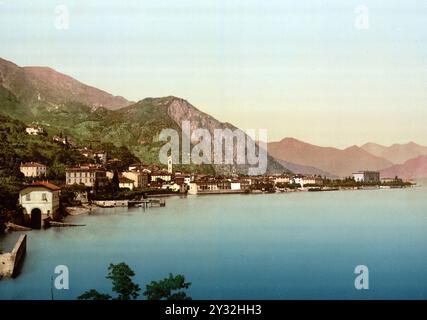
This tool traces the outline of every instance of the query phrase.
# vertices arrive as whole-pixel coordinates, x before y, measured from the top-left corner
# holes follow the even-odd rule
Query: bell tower
[[[172,158],[170,155],[168,158],[168,173],[171,174],[173,173],[173,169]]]

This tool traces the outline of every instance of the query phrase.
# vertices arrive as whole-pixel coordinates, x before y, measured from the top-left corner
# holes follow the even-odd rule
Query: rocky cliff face
[[[223,130],[228,129],[234,132],[239,132],[243,134],[246,140],[250,143],[254,143],[253,139],[240,129],[228,123],[221,122],[206,113],[202,112],[186,101],[186,100],[174,97],[168,97],[165,102],[168,109],[168,114],[173,121],[182,129],[182,125],[184,121],[188,121],[190,124],[190,131],[193,132],[197,129],[207,129],[213,139],[215,130],[218,129]],[[237,149],[234,143],[233,155],[234,165],[228,165],[224,164],[220,165],[214,165],[216,172],[220,174],[226,174],[235,173],[248,174],[248,168],[252,166],[245,164],[237,164]],[[267,157],[267,173],[277,173],[290,172],[268,154]],[[199,141],[192,139],[191,143],[196,145]],[[257,155],[260,148],[256,144]],[[226,151],[224,143],[223,153],[224,155]],[[212,140],[212,153],[214,149]],[[210,158],[213,159],[213,154]]]

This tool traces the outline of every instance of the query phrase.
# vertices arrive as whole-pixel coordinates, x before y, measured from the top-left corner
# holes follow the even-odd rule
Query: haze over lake
[[[54,299],[74,299],[84,291],[93,288],[103,292],[111,292],[110,282],[105,278],[109,263],[127,262],[136,273],[135,280],[143,289],[149,281],[162,279],[170,273],[183,274],[192,284],[187,293],[196,299],[427,299],[427,186],[406,189],[324,192],[303,192],[284,194],[206,196],[171,197],[166,199],[166,208],[132,208],[97,209],[93,214],[66,218],[68,222],[86,224],[86,227],[60,228],[28,232],[27,254],[20,277],[0,280],[0,299],[50,299],[51,279],[56,265],[67,265],[70,272],[70,290],[54,291]],[[354,286],[354,267],[365,264],[369,269],[370,290],[357,291]],[[2,238],[3,249],[9,249],[20,233],[15,233]]]

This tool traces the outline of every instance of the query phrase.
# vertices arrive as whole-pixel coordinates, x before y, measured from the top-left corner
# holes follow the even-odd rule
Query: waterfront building
[[[191,181],[191,177],[190,175],[180,174],[175,174],[174,179],[175,182],[180,185],[184,184],[188,187]]]
[[[25,177],[41,177],[46,176],[47,172],[47,166],[44,165],[36,162],[29,162],[25,163],[21,163],[20,167],[20,171],[24,174]]]
[[[315,176],[305,176],[307,177],[303,177],[302,181],[303,185],[323,185],[323,179],[321,177]]]
[[[108,181],[105,169],[99,166],[93,165],[86,165],[84,166],[80,166],[66,169],[66,185],[81,184],[87,186],[87,187],[102,186],[106,185]]]
[[[60,203],[60,187],[46,181],[37,181],[20,189],[19,194],[19,204],[24,208],[24,214],[30,219],[32,227],[36,228],[40,228],[47,217],[48,218],[55,219],[59,213]]]
[[[399,180],[400,179],[396,177],[392,178],[390,178],[384,177],[386,178],[381,178],[381,182],[384,183],[389,183],[398,182]]]
[[[168,190],[168,189],[175,192],[185,192],[185,185],[180,185],[175,182],[176,183],[167,183],[162,185],[161,188],[161,189]]]
[[[136,188],[146,188],[148,184],[149,180],[149,175],[145,171],[141,170],[142,171],[136,169],[128,171],[122,172],[122,176],[127,178],[133,181],[135,189]]]
[[[274,184],[282,183],[285,184],[290,183],[290,179],[292,179],[288,176],[277,176],[272,178],[274,182]]]
[[[359,171],[354,173],[353,174],[353,179],[357,182],[373,183],[377,183],[380,182],[380,173],[377,171]]]
[[[188,191],[189,194],[215,194],[236,193],[240,193],[245,191],[241,189],[240,182],[231,182],[230,180],[218,179],[212,179],[210,180],[198,180],[190,183]]]
[[[304,185],[304,180],[305,176],[301,175],[297,175],[293,177],[292,178],[290,181],[292,184],[298,184],[302,186]]]
[[[159,179],[163,181],[164,182],[170,182],[172,179],[172,174],[169,173],[164,171],[157,171],[151,173],[151,182],[155,182],[159,180]]]
[[[120,177],[119,178],[119,188],[122,189],[126,189],[133,190],[134,188],[134,181],[126,177],[122,176]]]
[[[296,175],[290,179],[290,183],[299,185],[302,187],[304,187],[304,185],[323,185],[323,180],[321,177],[317,176],[310,176],[300,175]]]

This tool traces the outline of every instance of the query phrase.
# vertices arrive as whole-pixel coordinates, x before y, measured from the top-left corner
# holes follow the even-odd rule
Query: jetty
[[[54,227],[72,227],[87,226],[84,224],[78,224],[68,223],[53,221],[49,221],[49,226]]]
[[[129,201],[128,206],[129,207],[141,207],[145,208],[152,207],[165,207],[166,205],[166,203],[164,199],[154,199],[148,198],[150,199],[133,200]]]
[[[165,199],[161,198],[147,198],[143,199],[144,198],[137,200],[110,200],[98,201],[94,201],[94,204],[98,206],[99,207],[105,208],[124,207],[141,207],[145,208],[154,207],[165,207],[166,204]]]

